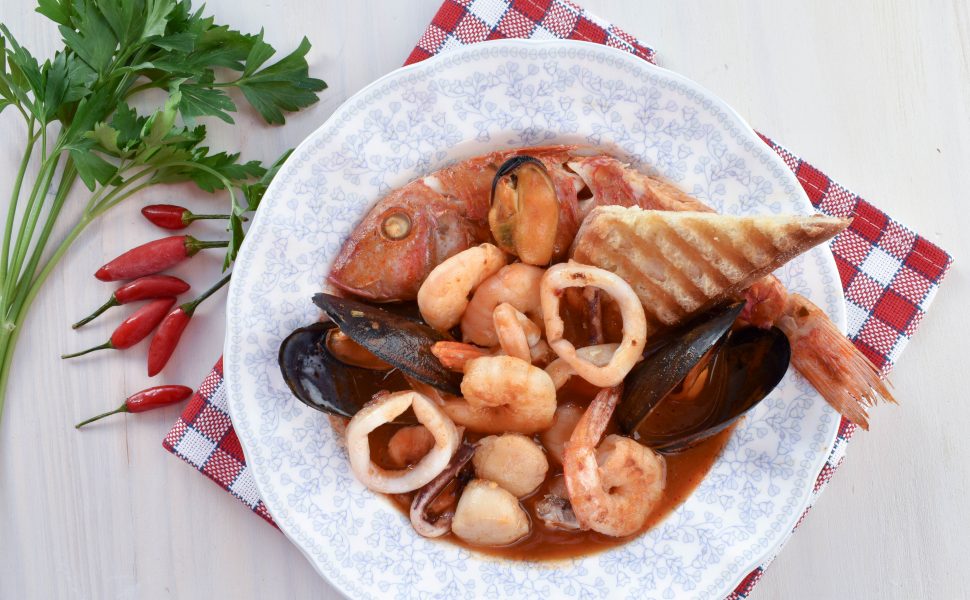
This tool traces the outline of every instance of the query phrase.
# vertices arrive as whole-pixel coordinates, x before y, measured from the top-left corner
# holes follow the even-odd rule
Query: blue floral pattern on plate
[[[404,517],[384,499],[367,491],[352,477],[343,447],[324,416],[295,401],[281,379],[276,360],[280,340],[291,330],[318,318],[310,297],[322,287],[329,264],[349,231],[382,193],[448,163],[501,147],[563,143],[592,144],[621,156],[639,168],[662,175],[719,210],[731,214],[813,212],[790,170],[726,104],[690,81],[612,48],[579,42],[503,40],[464,47],[385,76],[352,97],[294,152],[266,195],[239,258],[229,298],[225,371],[232,417],[261,494],[276,522],[326,578],[353,598],[543,597],[548,598],[720,598],[785,539],[806,505],[815,479],[838,429],[836,415],[804,380],[790,373],[776,391],[740,425],[707,478],[685,502],[652,531],[618,548],[586,557],[552,563],[508,562],[416,536]],[[809,296],[844,327],[844,306],[836,282],[834,262],[828,249],[815,249],[778,272],[788,286]]]

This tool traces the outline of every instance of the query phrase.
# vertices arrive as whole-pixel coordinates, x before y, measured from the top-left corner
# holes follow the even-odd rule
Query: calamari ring
[[[615,352],[619,348],[619,344],[613,343],[605,343],[579,348],[576,352],[578,357],[598,367],[606,366]],[[545,371],[550,375],[557,390],[564,386],[576,372],[570,364],[561,358],[557,358],[545,367]]]
[[[431,400],[418,392],[403,391],[376,397],[365,405],[351,420],[346,429],[346,441],[351,467],[358,480],[373,491],[391,494],[411,492],[429,483],[447,467],[461,440],[461,435],[451,419]],[[371,459],[368,435],[380,426],[391,422],[410,407],[413,408],[419,422],[431,432],[435,439],[435,446],[412,468],[400,470],[386,470],[373,463]]]
[[[547,341],[556,354],[571,366],[579,376],[594,385],[605,388],[618,385],[634,366],[642,353],[646,342],[646,323],[644,310],[636,294],[629,284],[617,275],[606,270],[570,261],[550,267],[542,278],[540,286],[541,302]],[[619,307],[623,322],[623,337],[621,343],[605,366],[599,366],[578,356],[576,348],[569,341],[564,339],[564,323],[559,313],[562,290],[571,287],[580,287],[594,286],[610,294]]]

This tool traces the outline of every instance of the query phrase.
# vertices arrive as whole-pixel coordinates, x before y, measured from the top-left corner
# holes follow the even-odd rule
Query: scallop
[[[486,546],[501,546],[510,544],[528,535],[531,529],[530,519],[516,497],[494,482],[475,478],[467,484],[459,500],[451,526],[452,532],[462,540],[471,544]]]
[[[512,494],[520,498],[528,495],[535,491],[544,480],[549,467],[547,459],[541,447],[530,438],[524,435],[515,433],[509,433],[498,436],[489,436],[480,440],[473,461],[476,475],[481,478],[493,481]]]

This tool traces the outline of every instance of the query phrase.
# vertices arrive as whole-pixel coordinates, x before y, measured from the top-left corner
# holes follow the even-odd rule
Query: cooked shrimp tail
[[[835,409],[852,422],[864,429],[868,430],[868,418],[867,409],[880,402],[896,402],[876,368],[836,327],[820,309],[801,295],[791,294],[784,315],[775,323],[790,339],[792,350],[792,364]]]
[[[491,351],[485,348],[466,343],[447,341],[442,341],[434,344],[431,349],[432,354],[437,357],[443,366],[450,370],[458,372],[464,372],[466,363],[476,358],[491,356]]]
[[[508,303],[501,303],[493,310],[493,324],[500,345],[505,354],[516,357],[531,363],[532,359],[532,348],[541,340],[542,330],[524,314]]]

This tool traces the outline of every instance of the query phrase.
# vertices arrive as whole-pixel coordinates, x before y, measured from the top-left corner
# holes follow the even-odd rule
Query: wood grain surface
[[[723,97],[755,126],[818,165],[840,181],[954,254],[956,265],[893,376],[899,406],[876,409],[871,433],[859,433],[850,446],[848,459],[806,521],[768,571],[752,598],[965,598],[966,557],[970,554],[967,510],[970,493],[970,415],[965,368],[969,288],[964,265],[970,249],[970,5],[964,0],[741,1],[581,0],[586,7],[657,47],[660,64],[694,79]],[[285,537],[160,446],[179,409],[118,418],[79,433],[71,426],[81,418],[117,405],[126,394],[147,386],[144,343],[126,353],[100,354],[63,364],[59,353],[104,341],[123,310],[76,333],[68,325],[101,303],[111,291],[91,275],[109,257],[160,234],[142,221],[137,209],[153,201],[174,201],[202,210],[217,201],[186,187],[154,190],[120,206],[84,234],[38,298],[23,331],[0,430],[0,598],[144,599],[149,598],[329,598],[337,596]],[[311,72],[330,84],[320,103],[277,128],[263,127],[245,112],[231,135],[216,122],[214,145],[267,161],[301,140],[357,89],[401,64],[439,5],[439,0],[364,2],[308,0],[247,1],[209,0],[208,10],[237,28],[253,32],[265,26],[267,40],[286,53],[306,34],[312,41]],[[165,381],[196,386],[221,352],[224,295],[200,308]],[[0,16],[22,43],[44,57],[60,44],[56,29],[26,0],[3,0]],[[9,111],[0,116],[0,195],[6,200],[23,145],[24,125]],[[201,290],[216,278],[220,261],[216,254],[199,257],[177,271]],[[207,223],[192,232],[199,237],[218,236],[218,225]],[[80,192],[69,203],[77,210]]]

